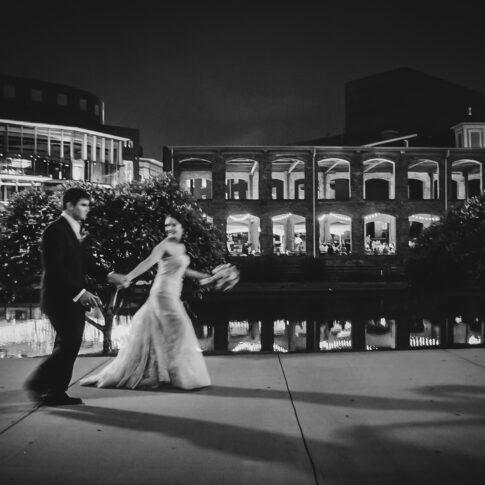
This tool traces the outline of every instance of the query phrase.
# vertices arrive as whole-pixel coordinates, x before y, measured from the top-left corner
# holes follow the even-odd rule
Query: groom
[[[93,257],[83,250],[81,224],[86,218],[89,211],[90,195],[81,188],[68,188],[63,195],[63,211],[60,217],[49,225],[43,233],[41,248],[43,270],[41,292],[41,307],[49,319],[56,332],[54,348],[52,353],[34,372],[24,385],[37,403],[51,406],[81,404],[81,399],[68,396],[66,392],[72,376],[74,363],[80,348],[85,324],[85,311],[91,307],[102,306],[99,297],[84,288],[85,274],[88,273],[100,281],[107,281],[118,286],[125,283],[125,276],[112,272],[110,273],[96,264]]]

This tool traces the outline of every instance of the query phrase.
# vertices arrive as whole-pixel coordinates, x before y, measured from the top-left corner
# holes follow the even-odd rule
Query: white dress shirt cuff
[[[84,290],[80,290],[82,291],[76,295],[73,299],[74,302],[77,302],[82,295],[86,292],[86,289],[82,289]]]

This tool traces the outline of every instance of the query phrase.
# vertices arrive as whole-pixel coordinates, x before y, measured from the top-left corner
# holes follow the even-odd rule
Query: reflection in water
[[[423,318],[415,321],[413,321],[410,332],[409,344],[411,348],[417,348],[436,347],[440,345],[441,341],[441,329],[439,323],[436,323],[427,318]]]
[[[382,317],[375,320],[373,319],[367,320],[365,327],[366,348],[367,350],[390,349],[396,349],[396,325],[395,320],[387,319]]]
[[[200,347],[203,352],[209,352],[214,351],[214,327],[211,325],[202,324],[204,325],[197,325],[194,329],[199,342]]]
[[[320,326],[319,349],[324,351],[333,350],[347,350],[352,348],[352,323],[348,320],[343,321],[339,320],[334,320],[331,322],[326,322]]]
[[[13,357],[30,357],[47,355],[52,352],[55,336],[55,332],[47,318],[42,318],[38,319],[29,319],[17,321],[15,318],[8,321],[0,321],[0,358]],[[86,324],[81,347],[80,355],[98,353],[102,351],[103,333],[91,325]],[[112,343],[115,350],[119,349],[125,341],[130,328],[130,317],[119,316],[114,322],[112,332]],[[104,323],[101,319],[97,319],[96,323],[102,324]]]
[[[229,321],[228,330],[228,350],[232,352],[259,352],[261,349],[261,322],[250,322],[245,320],[243,321]]]
[[[482,338],[484,331],[484,321],[477,317],[471,319],[466,321],[461,314],[454,317],[453,334],[453,343],[476,345],[482,343]]]
[[[305,351],[307,347],[306,346],[307,333],[306,326],[306,321],[292,321],[279,319],[274,322],[273,330],[274,340],[273,350],[277,352],[301,351]]]
[[[448,318],[434,318],[396,319],[381,315],[373,319],[330,319],[323,317],[307,320],[288,319],[236,320],[213,322],[209,319],[198,324],[194,321],[194,327],[202,352],[254,353],[264,351],[285,353],[290,352],[320,351],[327,352],[349,350],[411,349],[479,345],[484,343],[485,321],[482,317],[457,314]],[[6,313],[8,319],[0,320],[0,358],[41,356],[51,354],[55,335],[50,323],[35,307],[24,311],[20,307]],[[80,354],[93,354],[102,352],[103,333],[87,323]],[[115,319],[112,331],[112,343],[115,351],[125,345],[131,326],[131,316],[120,316]],[[101,316],[96,323],[104,325]]]

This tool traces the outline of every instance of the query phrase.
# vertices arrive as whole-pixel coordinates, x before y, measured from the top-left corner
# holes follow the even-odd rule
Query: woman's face
[[[183,229],[181,224],[178,220],[173,217],[170,216],[165,219],[165,231],[168,237],[174,237],[179,241],[181,240],[183,233]]]

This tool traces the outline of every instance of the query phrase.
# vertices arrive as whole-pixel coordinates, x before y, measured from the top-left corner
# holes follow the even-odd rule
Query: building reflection
[[[441,328],[440,323],[427,318],[424,318],[413,321],[410,329],[409,342],[410,348],[418,348],[437,347],[441,345]]]
[[[369,350],[392,349],[396,349],[396,324],[395,320],[383,318],[382,316],[381,318],[367,320],[365,326],[365,331],[366,349]]]
[[[229,321],[228,328],[228,350],[231,352],[257,352],[261,351],[261,321],[254,321],[250,322],[245,320],[243,321]]]
[[[274,318],[230,320],[204,321],[194,322],[194,330],[201,349],[204,353],[317,352],[361,351],[463,347],[483,345],[485,332],[485,319],[478,315],[456,314],[449,318],[441,317],[406,318],[400,317],[380,316],[376,318],[358,319],[339,318],[333,319],[321,318],[300,320],[296,319]],[[52,351],[55,334],[50,324],[37,307],[17,307],[6,309],[5,318],[0,319],[0,358],[15,357],[29,357],[47,355]],[[103,343],[103,333],[91,325],[86,324],[80,355],[102,353]],[[114,319],[112,331],[112,347],[116,351],[126,345],[131,326],[131,316],[118,316]],[[104,324],[101,316],[89,315],[100,325]]]
[[[471,317],[467,318],[457,314],[454,318],[453,329],[453,343],[458,344],[464,344],[475,345],[483,343],[484,327],[484,320],[477,317]]]
[[[322,323],[320,326],[319,349],[323,351],[342,350],[350,350],[352,347],[352,323],[348,320],[332,320],[334,321]]]

